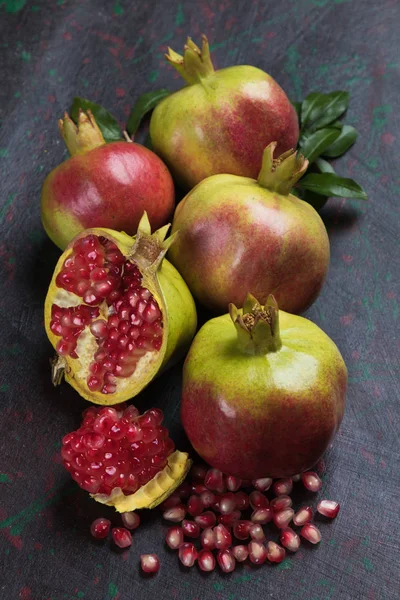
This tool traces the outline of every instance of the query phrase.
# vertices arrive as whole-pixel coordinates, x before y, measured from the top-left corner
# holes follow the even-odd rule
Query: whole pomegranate
[[[147,211],[151,225],[155,230],[165,224],[172,214],[174,207],[174,186],[170,173],[165,165],[153,152],[138,144],[121,141],[106,144],[101,132],[90,110],[86,114],[80,110],[77,127],[66,113],[64,119],[59,121],[59,128],[70,153],[71,157],[52,171],[45,180],[42,191],[41,204],[41,213],[44,229],[53,242],[63,250],[76,235],[87,228],[96,227],[105,227],[135,235],[143,210]]]
[[[262,167],[257,180],[231,175],[216,175],[206,179],[190,192],[177,207],[173,223],[173,231],[180,231],[176,241],[169,253],[170,259],[182,275],[194,295],[202,304],[220,313],[225,312],[230,301],[242,307],[248,290],[264,304],[269,293],[273,293],[282,309],[294,313],[302,312],[315,300],[321,288],[329,266],[329,240],[321,218],[311,205],[290,194],[291,188],[306,170],[308,161],[292,152],[287,152],[275,161],[273,157],[276,142],[269,145],[264,152]]]
[[[318,461],[340,426],[344,411],[347,380],[347,369],[338,348],[323,331],[307,319],[280,311],[273,296],[269,296],[265,307],[249,294],[242,313],[230,304],[230,313],[210,320],[200,329],[193,342],[184,364],[181,415],[183,425],[190,441],[199,455],[213,467],[237,477],[245,479],[290,477],[307,470]]]
[[[215,71],[211,61],[207,38],[203,35],[201,51],[189,37],[182,56],[170,49],[166,58],[177,70],[186,82],[187,86],[165,98],[154,110],[150,124],[150,132],[154,151],[166,162],[177,181],[184,187],[190,189],[207,177],[219,173],[227,173],[255,178],[259,172],[264,148],[272,141],[277,140],[279,154],[296,147],[299,133],[298,119],[295,111],[285,93],[272,77],[256,67],[244,65],[231,67]]]
[[[134,239],[125,234],[102,228],[89,229],[78,235],[67,248],[57,263],[45,302],[45,323],[47,335],[58,355],[53,364],[53,383],[59,383],[62,375],[86,399],[99,404],[116,404],[135,396],[163,369],[181,356],[189,346],[196,329],[196,309],[190,292],[178,271],[163,257],[175,236],[165,239],[168,225],[152,234],[146,212],[139,223],[138,233]]]

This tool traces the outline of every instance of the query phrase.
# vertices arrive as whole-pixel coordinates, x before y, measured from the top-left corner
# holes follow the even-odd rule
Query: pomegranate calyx
[[[162,471],[159,472],[146,484],[140,488],[134,493],[129,495],[125,495],[120,488],[113,488],[111,495],[101,494],[91,494],[91,497],[100,503],[115,507],[116,511],[121,513],[128,512],[144,508],[151,509],[159,505],[179,487],[186,477],[192,465],[192,461],[189,457],[188,453],[176,450],[168,458],[167,464]]]
[[[59,129],[65,143],[71,155],[83,154],[106,143],[93,115],[89,109],[85,112],[81,109],[79,109],[78,121],[76,125],[67,112],[64,113],[64,117],[58,121]]]
[[[282,195],[288,195],[293,186],[304,174],[308,167],[309,161],[301,154],[292,149],[282,154],[278,158],[274,158],[274,152],[278,142],[271,142],[265,149],[263,153],[262,166],[257,179],[259,185],[272,191],[274,191]]]
[[[168,238],[166,236],[171,224],[168,224],[151,234],[151,227],[148,216],[145,210],[139,224],[138,229],[134,244],[131,252],[129,258],[137,264],[143,274],[147,271],[156,272],[160,266],[168,250],[175,240],[179,232],[176,232]]]
[[[248,293],[242,314],[233,303],[229,305],[229,313],[237,331],[238,343],[241,350],[247,354],[260,355],[279,350],[282,344],[279,332],[279,310],[278,305],[273,295],[269,295],[265,306],[262,306],[252,294]]]
[[[201,50],[188,36],[184,49],[183,56],[168,47],[168,53],[164,55],[167,60],[179,73],[186,82],[190,85],[200,83],[215,72],[210,56],[209,44],[207,38],[203,33],[202,38],[202,45]]]

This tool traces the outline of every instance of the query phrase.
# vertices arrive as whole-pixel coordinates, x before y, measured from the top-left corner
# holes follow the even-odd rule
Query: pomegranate
[[[116,404],[137,395],[172,359],[176,360],[187,348],[196,330],[196,308],[186,284],[172,265],[163,258],[174,237],[165,240],[167,226],[151,234],[147,213],[143,214],[135,240],[124,233],[98,228],[85,231],[70,244],[57,263],[45,303],[45,321],[47,336],[59,355],[53,366],[53,382],[59,383],[62,375],[86,399],[99,404]]]
[[[308,162],[303,156],[290,152],[280,156],[276,161],[273,157],[276,141],[265,149],[262,167],[257,180],[229,175],[216,175],[207,179],[190,192],[177,207],[173,223],[173,231],[179,231],[179,237],[169,253],[170,260],[177,267],[194,295],[202,304],[219,313],[226,312],[229,301],[242,308],[248,290],[262,302],[266,302],[269,293],[273,293],[282,309],[294,313],[302,312],[316,299],[323,284],[329,265],[329,241],[325,227],[320,217],[311,205],[290,194],[292,186],[306,170]]]
[[[214,468],[214,480],[219,470],[243,479],[255,479],[264,477],[287,478],[307,470],[319,460],[338,429],[344,412],[347,372],[342,356],[333,341],[316,325],[306,319],[279,310],[274,298],[270,295],[264,307],[250,294],[246,300],[243,313],[230,304],[230,314],[215,318],[207,322],[196,335],[184,364],[181,409],[181,419],[188,437],[197,453]],[[252,492],[250,496],[253,509],[262,507],[262,492]]]
[[[279,154],[296,147],[299,133],[297,115],[285,93],[273,78],[260,69],[248,65],[235,66],[215,71],[211,61],[207,38],[203,35],[201,51],[189,37],[185,46],[183,57],[169,48],[166,58],[176,68],[187,84],[184,88],[162,100],[153,112],[150,124],[150,133],[154,150],[166,162],[177,181],[184,187],[190,189],[205,178],[218,173],[227,173],[255,178],[260,168],[263,150],[272,140],[277,140]]]
[[[42,221],[46,232],[55,244],[63,250],[77,234],[88,228],[95,227],[105,227],[124,231],[131,235],[135,233],[144,210],[148,212],[150,222],[155,229],[160,227],[168,221],[174,209],[174,185],[168,169],[158,156],[145,147],[138,144],[121,141],[106,144],[98,125],[89,109],[86,113],[80,111],[77,127],[66,112],[59,124],[60,131],[70,153],[71,157],[57,167],[47,176],[42,189],[41,208]]]
[[[61,454],[64,465],[75,481],[97,501],[114,507],[119,512],[129,514],[123,523],[130,529],[134,529],[140,523],[131,511],[142,508],[153,508],[166,499],[183,481],[191,466],[188,454],[174,450],[174,444],[168,435],[168,430],[162,426],[163,414],[160,409],[151,409],[142,414],[132,405],[128,406],[120,405],[117,409],[110,407],[98,407],[92,406],[83,413],[83,420],[79,429],[63,437]],[[109,520],[99,519],[92,524],[92,536],[103,537],[99,533],[109,531]],[[112,530],[114,541],[119,545],[119,541],[124,544],[131,539],[131,535],[126,528],[117,528]]]

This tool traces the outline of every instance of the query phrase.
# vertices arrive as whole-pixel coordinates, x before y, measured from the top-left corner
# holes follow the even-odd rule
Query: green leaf
[[[311,93],[304,101],[302,105],[302,128],[306,129],[310,129],[314,131],[324,127],[335,121],[344,113],[348,106],[349,100],[349,93],[344,91],[336,91],[329,94]]]
[[[311,92],[305,99],[302,104],[301,109],[301,125],[303,129],[306,126],[310,120],[313,114],[317,114],[319,109],[318,107],[323,103],[326,97],[324,94],[317,92]]]
[[[321,210],[322,208],[327,202],[329,198],[327,197],[308,190],[303,190],[303,194],[300,196],[302,200],[308,203],[313,206],[313,208],[317,211]]]
[[[105,109],[100,105],[83,98],[75,97],[70,108],[70,115],[73,120],[77,122],[80,108],[85,111],[90,109],[101,131],[106,142],[118,141],[122,139],[121,131],[117,120]]]
[[[324,150],[323,155],[330,157],[337,157],[341,155],[347,151],[355,142],[357,138],[358,133],[354,127],[346,125],[344,125],[341,131],[339,136],[329,147]]]
[[[300,140],[300,149],[302,154],[308,159],[310,163],[314,162],[324,151],[327,148],[340,136],[340,130],[327,128],[326,129],[322,129]]]
[[[318,158],[315,162],[315,164],[318,168],[321,173],[335,173],[334,169],[333,168],[329,162],[321,158]]]
[[[357,198],[366,200],[367,198],[365,191],[352,179],[344,178],[332,173],[308,173],[296,184],[301,188],[326,196],[349,198]]]
[[[169,90],[163,89],[146,93],[141,95],[136,101],[131,111],[126,128],[130,136],[133,136],[136,132],[144,115],[155,108],[158,103],[170,94]]]
[[[301,113],[301,103],[299,102],[290,101],[296,112],[298,117],[299,123],[300,125]]]

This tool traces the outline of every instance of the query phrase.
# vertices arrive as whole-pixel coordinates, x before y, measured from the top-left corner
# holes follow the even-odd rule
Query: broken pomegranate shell
[[[177,271],[164,257],[175,236],[165,239],[168,225],[152,234],[146,212],[143,214],[135,239],[123,233],[101,228],[87,230],[73,240],[57,263],[45,302],[45,326],[48,337],[58,355],[53,364],[53,384],[60,383],[62,376],[86,399],[98,404],[113,405],[134,397],[164,368],[182,355],[193,337],[197,322],[194,302],[187,286]]]

